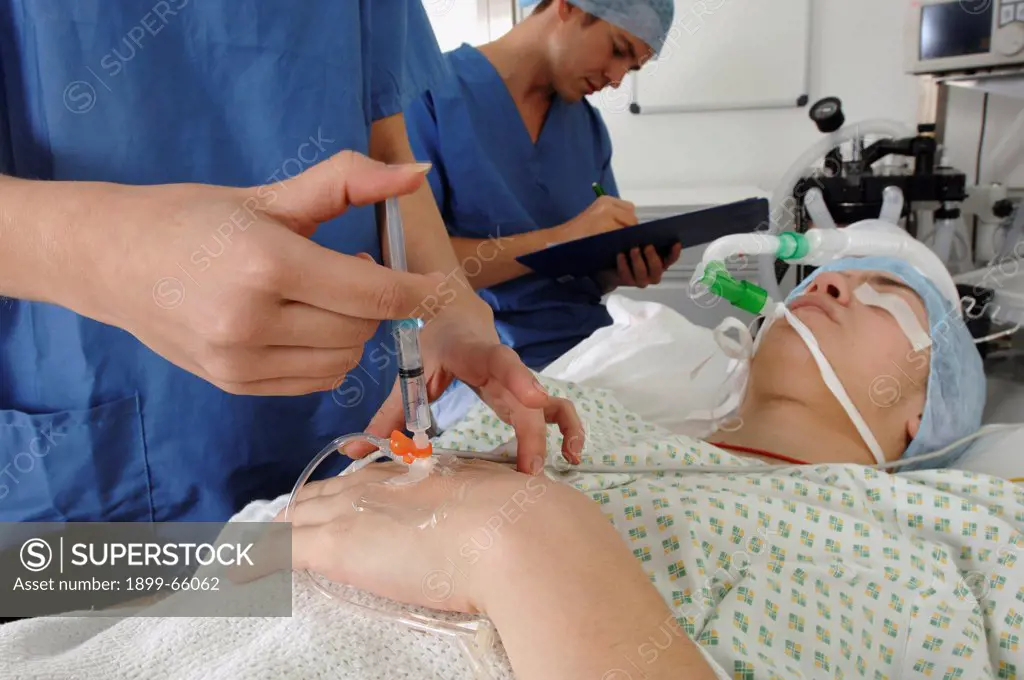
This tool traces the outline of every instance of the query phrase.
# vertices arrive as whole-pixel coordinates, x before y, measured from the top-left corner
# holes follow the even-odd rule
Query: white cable
[[[1021,329],[1022,324],[1018,323],[1014,328],[998,332],[975,340],[973,344],[981,344],[1013,335]]]
[[[777,472],[826,465],[856,465],[867,468],[882,469],[903,467],[940,457],[963,444],[994,432],[1014,430],[1024,428],[1024,424],[992,424],[981,427],[973,433],[939,450],[907,459],[901,459],[878,464],[864,465],[855,463],[827,462],[800,464],[760,465],[741,466],[733,465],[709,465],[705,466],[683,465],[678,467],[653,465],[620,467],[605,465],[575,465],[563,461],[549,462],[548,467],[559,473],[647,474],[664,473],[698,474],[709,473],[735,474]],[[515,461],[501,455],[488,452],[454,451],[443,451],[461,458],[486,460],[499,463],[514,464]]]
[[[684,465],[679,467],[663,466],[639,466],[621,467],[601,465],[572,465],[567,462],[548,466],[555,467],[556,472],[565,473],[647,474],[656,473],[700,474],[707,473],[736,474],[778,472],[827,465],[856,465],[867,468],[882,469],[902,467],[941,457],[959,446],[976,438],[995,432],[1024,428],[1024,424],[994,424],[981,427],[975,432],[939,450],[922,455],[878,464],[866,465],[853,463],[827,462],[800,464],[735,466],[724,465],[692,466]]]

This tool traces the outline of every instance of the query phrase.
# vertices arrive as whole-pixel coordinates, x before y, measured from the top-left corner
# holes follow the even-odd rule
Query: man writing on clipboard
[[[515,349],[525,364],[538,372],[611,320],[601,297],[619,286],[644,286],[660,283],[663,272],[680,258],[679,244],[663,259],[652,246],[620,254],[617,269],[563,283],[534,273],[515,259],[560,243],[638,224],[633,204],[620,199],[611,166],[611,141],[601,116],[584,98],[608,86],[617,87],[629,71],[638,69],[661,49],[673,21],[673,0],[540,0],[521,0],[524,6],[536,5],[529,16],[500,39],[477,48],[465,45],[446,55],[452,74],[405,110],[410,139],[417,159],[434,163],[428,179],[467,278],[492,309],[501,341]]]

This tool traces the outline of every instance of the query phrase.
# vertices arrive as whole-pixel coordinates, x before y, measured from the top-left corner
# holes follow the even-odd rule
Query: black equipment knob
[[[992,213],[997,217],[1003,219],[1013,214],[1013,203],[1007,199],[1001,199],[993,204]]]
[[[840,129],[845,123],[845,116],[842,110],[842,105],[841,100],[835,97],[829,97],[818,101],[814,104],[810,110],[809,115],[821,132],[827,134]]]

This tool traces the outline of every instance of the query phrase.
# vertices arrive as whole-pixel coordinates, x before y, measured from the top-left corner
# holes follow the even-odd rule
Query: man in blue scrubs
[[[0,0],[0,242],[0,419],[0,521],[221,521],[252,500],[286,493],[313,455],[339,434],[368,430],[385,436],[402,421],[388,320],[416,315],[427,320],[421,342],[433,398],[456,377],[472,385],[517,430],[520,470],[533,472],[543,454],[546,420],[557,421],[578,448],[583,439],[572,407],[543,393],[530,372],[498,338],[491,313],[465,281],[405,132],[401,109],[445,70],[420,0],[161,0],[144,6],[130,0]],[[373,203],[402,195],[411,274],[383,268]]]
[[[664,270],[679,258],[679,245],[664,262],[652,247],[620,255],[618,271],[562,283],[532,273],[515,258],[550,245],[637,223],[633,204],[620,200],[611,167],[612,144],[600,114],[583,98],[620,81],[661,50],[673,20],[673,0],[543,0],[525,20],[499,39],[478,48],[466,45],[446,55],[452,74],[411,105],[405,113],[416,157],[434,162],[430,185],[467,276],[493,310],[501,339],[516,350],[528,366],[539,371],[611,320],[601,297],[618,285],[644,286],[659,281]],[[593,182],[599,183],[608,195],[595,199]]]

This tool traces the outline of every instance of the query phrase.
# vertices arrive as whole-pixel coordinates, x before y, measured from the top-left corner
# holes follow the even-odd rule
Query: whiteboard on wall
[[[632,75],[632,112],[641,114],[650,113],[799,107],[808,104],[810,49],[812,22],[812,0],[676,0],[675,19],[661,54]]]

